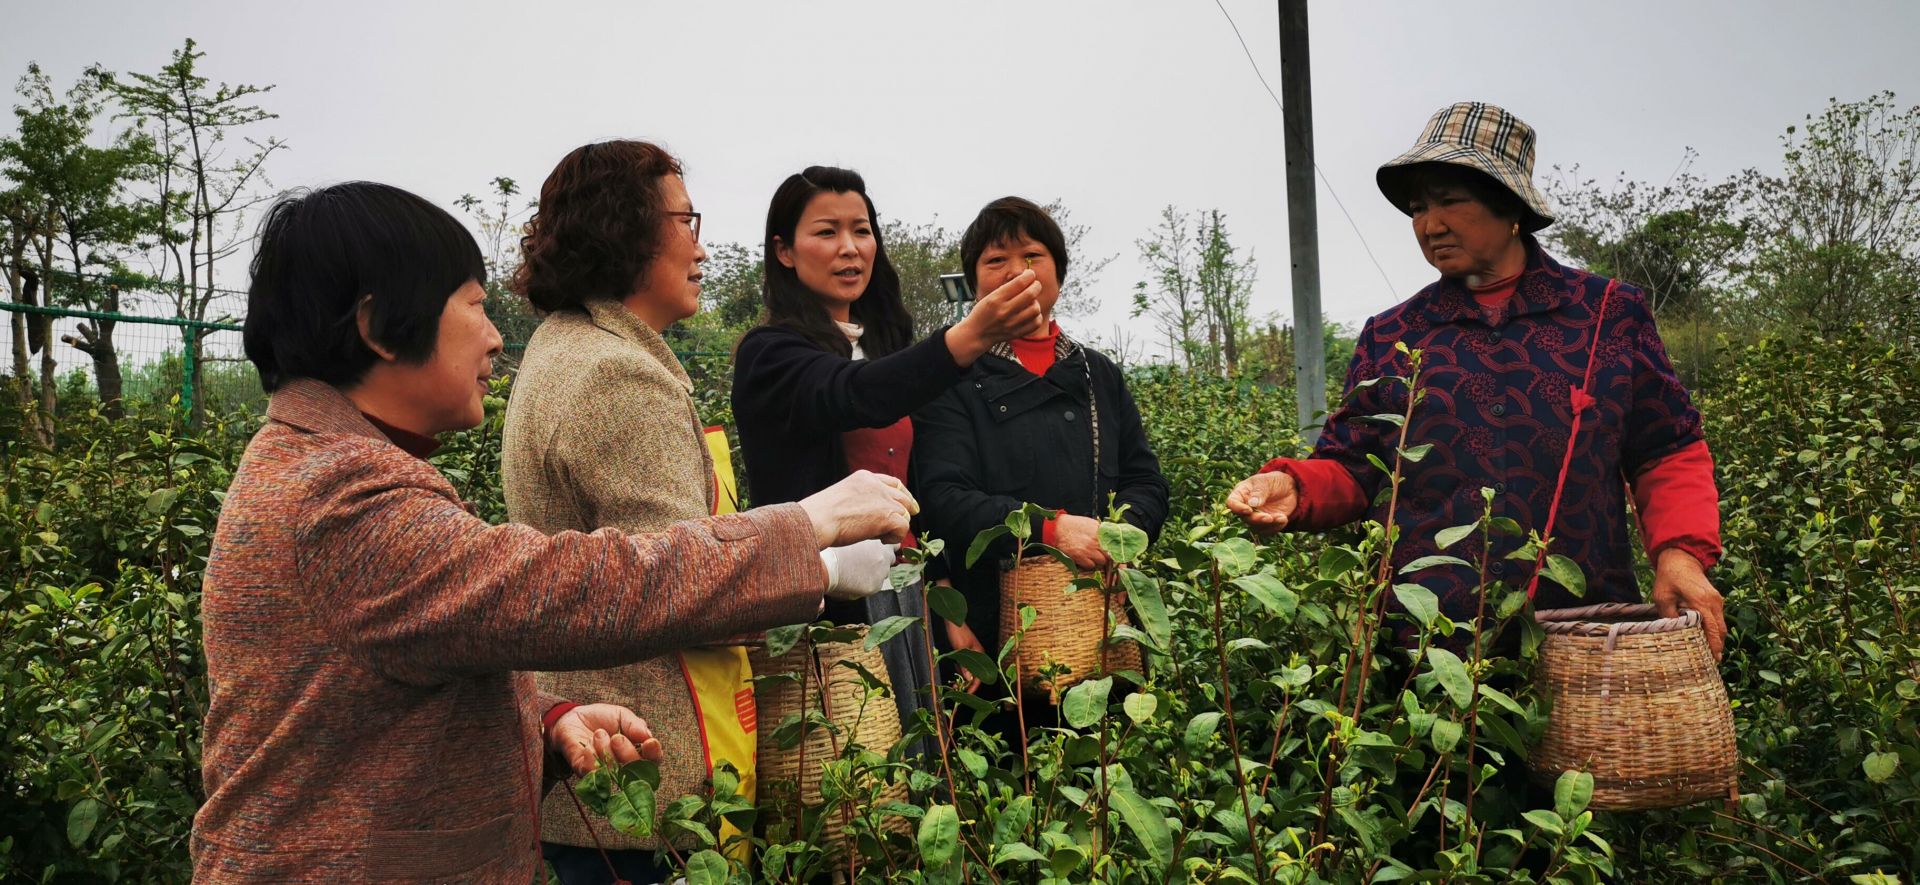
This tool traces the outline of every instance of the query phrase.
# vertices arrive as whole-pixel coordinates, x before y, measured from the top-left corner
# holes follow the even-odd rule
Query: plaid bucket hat
[[[1459,102],[1434,113],[1414,147],[1380,167],[1376,174],[1377,184],[1388,200],[1405,213],[1407,205],[1405,194],[1414,177],[1414,166],[1430,163],[1442,163],[1476,170],[1512,192],[1526,208],[1520,223],[1524,231],[1533,232],[1550,225],[1554,219],[1545,199],[1533,184],[1535,132],[1532,127],[1500,107],[1480,102]]]

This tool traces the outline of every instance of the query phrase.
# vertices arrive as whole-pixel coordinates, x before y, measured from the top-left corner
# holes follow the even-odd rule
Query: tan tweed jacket
[[[549,532],[615,527],[626,531],[652,531],[681,520],[706,516],[712,511],[712,464],[690,396],[692,386],[686,372],[661,336],[616,301],[591,301],[587,310],[556,311],[542,322],[527,345],[507,408],[502,453],[503,486],[510,519]],[[670,655],[609,669],[536,674],[541,689],[581,702],[608,702],[626,705],[649,722],[664,749],[658,807],[701,790],[707,775],[696,708],[676,656]],[[595,844],[573,801],[556,790],[543,805],[543,840],[578,846]],[[656,849],[658,839],[638,840],[615,831],[596,818],[592,822],[604,847]]]
[[[193,822],[195,882],[465,882],[526,884],[538,865],[534,828],[542,761],[539,719],[550,703],[521,670],[579,668],[640,659],[668,648],[809,619],[818,611],[825,580],[809,518],[795,505],[681,524],[651,537],[612,532],[545,534],[520,525],[491,526],[470,514],[439,471],[389,442],[334,387],[298,379],[271,396],[267,425],[251,440],[228,490],[210,553],[203,591],[204,640],[212,700],[205,721],[203,772],[208,798]]]

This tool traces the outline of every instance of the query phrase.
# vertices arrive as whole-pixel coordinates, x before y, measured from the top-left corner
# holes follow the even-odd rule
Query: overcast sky
[[[37,60],[64,86],[89,62],[124,71],[154,71],[187,36],[199,41],[213,79],[277,86],[261,103],[281,117],[258,128],[290,144],[269,166],[278,188],[364,178],[405,186],[445,205],[500,174],[518,178],[530,193],[564,152],[585,141],[623,135],[657,140],[683,158],[708,241],[757,241],[771,191],[784,176],[814,162],[850,166],[863,172],[882,215],[961,228],[985,201],[1009,193],[1063,202],[1089,228],[1085,252],[1120,256],[1097,281],[1102,313],[1079,323],[1104,339],[1127,318],[1132,284],[1143,276],[1135,246],[1165,205],[1225,211],[1233,236],[1260,260],[1255,313],[1291,313],[1280,114],[1213,0],[1166,2],[454,2],[125,2],[6,0],[0,7],[0,71],[15,76]],[[1847,101],[1892,88],[1906,105],[1920,101],[1920,2],[1697,2],[1523,3],[1455,1],[1316,3],[1310,8],[1317,160],[1332,187],[1319,190],[1325,312],[1353,325],[1431,281],[1404,218],[1377,194],[1373,169],[1410,145],[1433,110],[1468,98],[1501,104],[1537,127],[1540,170],[1579,163],[1588,173],[1665,180],[1689,145],[1701,152],[1695,172],[1715,178],[1748,166],[1777,167],[1780,131],[1835,96]],[[1222,0],[1274,90],[1279,91],[1276,4],[1258,0]],[[1363,252],[1362,237],[1378,257],[1391,286]]]

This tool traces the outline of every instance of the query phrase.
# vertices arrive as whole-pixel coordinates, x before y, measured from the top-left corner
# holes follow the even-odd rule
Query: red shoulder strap
[[[1584,412],[1595,403],[1591,393],[1592,375],[1597,356],[1597,348],[1611,298],[1618,287],[1618,280],[1610,280],[1604,292],[1599,310],[1592,324],[1588,356],[1581,385],[1577,388],[1570,387],[1570,400],[1573,416],[1559,477],[1551,500],[1549,514],[1542,538],[1550,542],[1562,498],[1575,442],[1579,437]],[[1526,590],[1529,601],[1534,598],[1547,551],[1544,543],[1536,558],[1535,570]]]

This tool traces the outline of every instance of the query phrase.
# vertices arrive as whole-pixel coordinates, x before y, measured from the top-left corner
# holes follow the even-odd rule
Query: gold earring
[[[1511,232],[1512,236],[1518,236],[1520,232],[1520,227],[1517,222],[1512,225]]]

